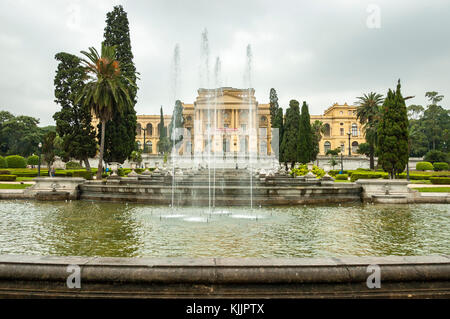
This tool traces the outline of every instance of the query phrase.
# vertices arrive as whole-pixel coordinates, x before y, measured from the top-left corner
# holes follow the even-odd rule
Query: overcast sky
[[[411,104],[425,104],[425,92],[435,90],[444,95],[443,105],[448,109],[450,94],[450,0],[407,0],[383,1],[343,0],[289,1],[257,0],[123,1],[94,0],[50,1],[1,0],[0,5],[0,109],[9,111],[17,115],[24,114],[39,118],[42,125],[54,124],[52,116],[59,108],[54,102],[53,81],[57,64],[54,55],[62,51],[77,54],[91,46],[100,47],[107,13],[117,4],[122,4],[128,15],[134,59],[140,78],[136,110],[138,114],[157,114],[161,104],[166,114],[172,113],[171,67],[175,45],[179,43],[181,66],[179,98],[186,103],[193,103],[201,82],[199,73],[201,33],[207,27],[209,39],[211,71],[217,55],[221,58],[223,86],[243,87],[247,44],[251,45],[253,54],[252,83],[259,103],[268,103],[270,87],[276,88],[281,105],[284,109],[291,99],[308,102],[311,114],[320,114],[335,102],[352,104],[362,93],[373,91],[385,94],[401,78],[403,95],[416,95],[415,100],[407,100]]]

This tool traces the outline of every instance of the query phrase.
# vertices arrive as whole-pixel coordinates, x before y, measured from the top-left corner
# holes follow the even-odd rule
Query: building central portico
[[[184,132],[183,142],[177,155],[189,154],[197,156],[210,154],[228,157],[240,155],[252,155],[267,156],[271,155],[270,113],[268,104],[260,104],[255,100],[254,89],[238,89],[226,87],[217,89],[198,89],[198,96],[193,104],[183,104]]]

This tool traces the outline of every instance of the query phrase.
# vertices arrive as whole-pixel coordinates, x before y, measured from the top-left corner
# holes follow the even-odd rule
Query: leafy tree
[[[33,167],[38,165],[39,163],[39,156],[37,155],[32,155],[27,158],[27,164],[32,166]]]
[[[423,106],[419,105],[410,105],[407,107],[408,115],[408,119],[411,120],[416,120],[420,118],[423,114],[424,110]]]
[[[181,101],[177,99],[174,109],[171,121],[169,125],[169,129],[170,143],[171,147],[173,147],[173,141],[174,137],[173,134],[175,133],[175,146],[183,140],[183,134],[181,134],[176,130],[178,129],[182,129],[184,126],[184,119],[182,115],[183,111],[183,107]],[[174,131],[175,128],[175,132]]]
[[[273,88],[271,88],[270,91],[270,109],[269,107],[271,120],[272,127],[274,127],[273,125],[279,109],[278,99],[276,90]]]
[[[330,155],[334,156],[338,156],[341,151],[340,147],[335,148],[337,149],[329,149],[326,153],[325,155],[327,156]]]
[[[310,117],[307,103],[304,101],[302,106],[300,119],[299,132],[299,163],[305,164],[311,161],[315,161],[315,155],[312,127],[311,129]]]
[[[170,142],[167,136],[167,129],[164,125],[164,117],[162,108],[161,106],[160,113],[160,123],[158,123],[159,141],[158,139],[157,147],[159,152],[161,153],[165,153],[169,151],[170,149]]]
[[[377,142],[377,133],[378,125],[380,118],[381,114],[380,110],[380,106],[383,102],[383,96],[374,92],[371,92],[360,97],[357,97],[357,102],[354,103],[357,105],[357,118],[364,129],[365,138],[369,145],[370,149],[369,155],[370,161],[370,169],[374,169],[375,167],[374,163],[375,149]]]
[[[424,159],[425,161],[433,163],[438,162],[445,162],[450,163],[450,154],[441,151],[437,151],[431,150],[425,154]]]
[[[300,117],[299,102],[295,100],[290,100],[289,107],[286,111],[286,116],[285,120],[283,137],[280,150],[281,156],[285,164],[287,170],[287,163],[291,161],[291,166],[293,169],[295,162],[299,161],[300,156],[299,152],[300,138],[299,134],[300,124]]]
[[[85,75],[85,71],[81,63],[81,59],[74,55],[62,52],[55,55],[55,59],[59,62],[54,80],[55,90],[55,102],[61,106],[61,110],[52,115],[56,122],[56,131],[60,137],[57,137],[57,144],[61,144],[62,153],[58,154],[66,162],[73,158],[84,162],[87,170],[90,171],[89,158],[96,156],[97,148],[96,133],[94,128],[91,124],[92,120],[91,110],[80,103],[73,103],[84,86],[83,79]],[[62,143],[59,142],[62,138]]]
[[[106,129],[105,152],[104,157],[106,162],[118,162],[123,163],[129,156],[135,147],[135,143],[137,120],[135,109],[137,89],[136,82],[138,74],[133,61],[133,54],[131,49],[131,45],[128,16],[121,5],[114,7],[112,11],[107,13],[106,24],[104,31],[104,41],[105,45],[110,47],[115,46],[116,48],[115,58],[120,64],[120,71],[123,76],[120,80],[126,88],[132,102],[131,104],[123,105],[122,112],[114,112],[109,120],[106,124]],[[99,133],[101,131],[99,124]]]
[[[0,150],[2,155],[18,154],[24,156],[28,156],[37,152],[39,143],[43,136],[43,132],[37,125],[39,124],[39,120],[35,118],[27,116],[15,116],[8,112],[2,111],[0,114]]]
[[[382,107],[382,115],[378,130],[378,141],[379,153],[378,164],[381,165],[384,170],[389,173],[390,178],[394,178],[399,173],[403,172],[407,164],[409,156],[408,147],[408,122],[406,106],[400,90],[401,87],[399,79],[396,91],[389,89],[387,96]]]
[[[338,163],[336,156],[337,155],[332,155],[331,159],[329,161],[330,166],[331,164],[333,171],[334,169],[334,167],[339,164]]]
[[[43,159],[49,169],[49,174],[50,172],[50,168],[55,160],[55,149],[54,142],[56,137],[56,133],[54,132],[48,132],[45,136],[43,141],[42,150]]]
[[[357,153],[363,155],[370,156],[371,148],[369,143],[362,143],[358,145]]]
[[[94,47],[89,48],[89,52],[84,51],[80,52],[88,58],[81,61],[85,64],[87,74],[91,76],[90,81],[86,84],[75,102],[82,101],[84,106],[90,108],[100,120],[101,125],[100,136],[100,151],[97,175],[97,179],[101,179],[102,175],[104,148],[105,150],[105,140],[106,122],[112,118],[115,114],[123,111],[124,109],[133,105],[129,92],[129,86],[124,85],[125,79],[132,86],[133,82],[121,73],[120,64],[116,59],[115,47],[109,47],[102,43],[101,56]],[[131,154],[131,150],[127,155]]]
[[[314,159],[316,158],[319,152],[319,145],[322,138],[322,135],[325,134],[326,128],[322,121],[316,120],[315,120],[311,127],[313,134],[313,150],[312,155]]]

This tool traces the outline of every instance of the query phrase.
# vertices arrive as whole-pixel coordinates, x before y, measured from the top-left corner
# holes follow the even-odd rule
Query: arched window
[[[153,132],[153,127],[151,123],[148,123],[146,128],[147,132],[146,132],[148,136],[152,136]]]
[[[147,142],[146,143],[146,152],[148,153],[152,153],[152,143],[153,142],[149,141]]]
[[[358,142],[354,141],[353,143],[352,141],[352,153],[357,153],[358,147],[359,146]]]
[[[331,148],[331,143],[329,141],[325,141],[324,146],[324,153],[326,154],[328,150],[332,149]]]
[[[329,124],[327,122],[324,126],[324,136],[329,137],[331,134],[331,128]]]
[[[352,136],[356,137],[357,135],[358,137],[358,131],[357,124],[353,123],[351,128],[352,134]]]
[[[136,128],[136,132],[137,136],[140,136],[141,134],[142,128],[140,123],[137,123]]]

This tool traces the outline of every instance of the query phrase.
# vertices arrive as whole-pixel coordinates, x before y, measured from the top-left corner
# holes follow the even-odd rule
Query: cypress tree
[[[313,134],[310,122],[310,117],[307,103],[304,100],[302,107],[298,134],[299,136],[299,157],[298,161],[303,164],[305,164],[315,159],[314,155]]]
[[[278,109],[279,109],[278,100],[277,94],[275,89],[271,87],[270,92],[270,107],[269,107],[272,126],[273,127],[275,127],[273,124],[277,115]]]
[[[67,162],[71,158],[84,161],[87,170],[90,170],[88,158],[96,156],[97,147],[96,134],[93,126],[91,125],[92,119],[91,111],[80,103],[75,103],[76,98],[83,86],[84,69],[81,65],[80,57],[70,54],[61,52],[55,55],[55,59],[59,61],[54,81],[55,89],[55,102],[61,106],[61,110],[53,115],[56,125],[56,131],[62,139],[62,159]]]
[[[169,125],[169,132],[171,147],[173,143],[173,133],[175,127],[175,144],[177,144],[182,141],[183,137],[183,135],[178,133],[177,130],[184,127],[184,119],[182,115],[183,111],[183,107],[181,101],[177,100],[175,104],[175,105],[171,121]]]
[[[130,90],[130,97],[133,102],[133,106],[125,108],[122,113],[118,112],[114,114],[112,119],[106,123],[105,138],[105,151],[104,158],[106,162],[118,162],[122,163],[128,158],[135,147],[135,143],[137,119],[135,109],[137,89],[128,83],[126,83]],[[121,72],[135,84],[137,79],[137,74],[133,59],[133,54],[131,50],[131,45],[129,27],[129,22],[126,13],[121,5],[115,6],[112,11],[107,13],[106,26],[104,30],[104,43],[108,46],[116,46],[116,58],[120,64]],[[99,126],[99,132],[101,131]]]
[[[286,116],[280,152],[282,160],[284,161],[287,169],[287,163],[291,161],[291,167],[294,167],[295,163],[299,160],[299,127],[300,121],[299,102],[295,100],[290,100],[289,107],[286,111]]]
[[[382,107],[382,115],[378,129],[378,141],[379,151],[378,164],[381,165],[384,171],[388,172],[391,178],[395,178],[396,175],[404,171],[409,158],[408,151],[408,122],[406,105],[400,90],[401,87],[399,79],[396,91],[389,89],[387,96]]]
[[[158,125],[159,139],[157,145],[158,151],[161,153],[166,153],[170,148],[170,143],[167,136],[167,129],[164,125],[164,117],[162,107],[160,109],[160,122]]]

